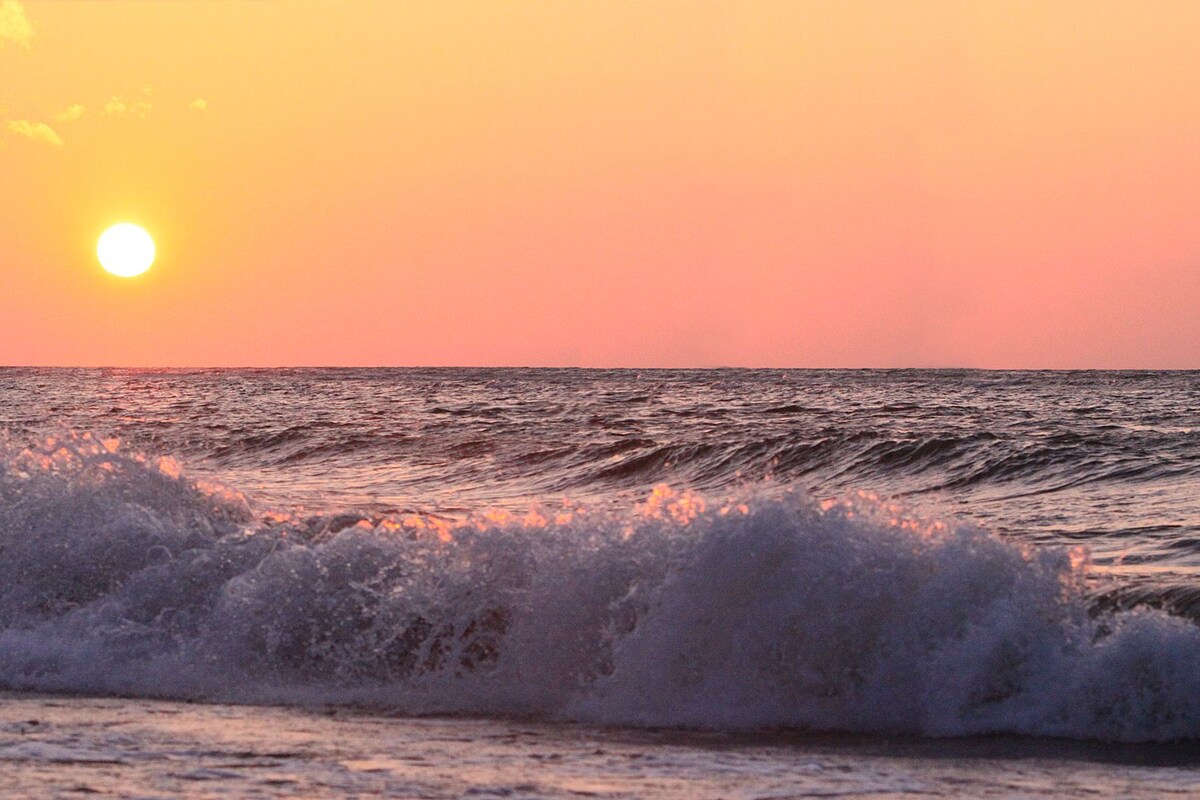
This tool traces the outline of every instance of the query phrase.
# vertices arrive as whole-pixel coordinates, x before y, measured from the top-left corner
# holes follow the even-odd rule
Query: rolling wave
[[[647,491],[663,478],[707,490],[722,490],[766,478],[786,482],[802,479],[845,486],[868,485],[906,493],[975,490],[1017,486],[1051,491],[1089,484],[1118,485],[1200,477],[1200,459],[1187,456],[1164,458],[1172,442],[1146,441],[1123,434],[1067,434],[1037,437],[1015,437],[988,429],[901,437],[855,427],[826,426],[815,429],[767,432],[758,436],[689,436],[617,435],[594,441],[548,443],[537,439],[509,441],[482,430],[471,436],[444,435],[440,430],[421,436],[358,431],[303,430],[295,427],[270,435],[255,434],[198,454],[218,467],[241,466],[256,468],[323,466],[333,459],[349,464],[428,463],[444,468],[448,482],[486,461],[488,482],[548,491],[602,493],[625,489]],[[1198,440],[1189,434],[1174,437],[1194,449]]]
[[[331,513],[259,507],[234,490],[186,476],[176,461],[127,451],[117,442],[84,434],[0,445],[0,684],[11,689],[108,693],[247,702],[349,703],[408,713],[503,714],[617,724],[735,729],[793,728],[957,735],[1012,733],[1138,741],[1200,738],[1200,626],[1150,606],[1192,603],[1192,593],[1144,595],[1097,581],[1083,548],[1027,546],[976,527],[923,518],[894,503],[858,492],[825,502],[791,490],[693,494],[659,486],[633,504],[575,505],[545,502],[520,513],[499,511],[456,518],[348,510]],[[991,446],[978,436],[896,449],[866,436],[853,445],[864,459],[909,463],[951,458],[958,449]],[[675,449],[655,457],[703,462],[730,454]]]

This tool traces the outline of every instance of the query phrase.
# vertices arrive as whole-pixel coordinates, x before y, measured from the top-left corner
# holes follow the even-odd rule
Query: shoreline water
[[[352,709],[233,705],[5,692],[0,692],[0,791],[13,800],[60,794],[135,797],[169,794],[201,798],[239,796],[328,798],[360,795],[439,798],[482,796],[565,798],[751,798],[816,796],[931,797],[1159,797],[1200,792],[1200,753],[1185,745],[1125,745],[1005,736],[957,739],[778,732],[754,734],[669,730],[648,730],[473,717],[395,717]]]

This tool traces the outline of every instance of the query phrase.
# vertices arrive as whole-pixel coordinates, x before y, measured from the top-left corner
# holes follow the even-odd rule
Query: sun
[[[156,249],[153,239],[143,228],[133,223],[124,222],[111,226],[100,236],[97,246],[97,256],[102,267],[111,274],[121,277],[132,277],[140,275],[149,269],[155,259]]]

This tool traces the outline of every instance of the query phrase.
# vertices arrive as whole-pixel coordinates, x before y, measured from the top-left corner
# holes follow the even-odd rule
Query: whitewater
[[[248,793],[254,769],[198,763],[222,748],[172,749],[160,720],[183,714],[197,739],[275,719],[279,746],[257,754],[283,772],[309,775],[308,795],[354,791],[453,797],[483,785],[517,796],[756,796],[840,792],[956,794],[929,741],[964,763],[1009,757],[1013,770],[1039,764],[1026,789],[1082,769],[1116,771],[1128,797],[1197,788],[1193,741],[1200,740],[1200,375],[1193,373],[1004,373],[959,371],[163,370],[0,370],[0,687],[9,692],[0,726],[0,760],[54,778],[81,768],[95,791],[122,794],[85,765],[123,763],[144,789]],[[425,782],[402,757],[432,727],[485,753],[478,783]],[[549,782],[504,773],[505,740],[524,737],[580,768]],[[601,750],[631,748],[666,760],[621,778],[577,746],[582,736]],[[315,726],[363,751],[337,758],[315,746],[283,759],[290,728]],[[133,747],[80,732],[99,715],[143,731]],[[194,777],[166,778],[155,752],[188,760]],[[728,756],[747,770],[731,785],[712,761]],[[1024,797],[999,777],[975,791]],[[11,797],[38,792],[16,781]]]

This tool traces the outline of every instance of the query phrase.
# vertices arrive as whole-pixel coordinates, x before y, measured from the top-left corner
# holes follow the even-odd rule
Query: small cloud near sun
[[[58,133],[46,123],[37,123],[26,120],[15,120],[7,122],[6,127],[11,132],[24,137],[58,147],[62,147],[64,143]]]
[[[127,101],[118,96],[111,96],[104,106],[104,115],[109,116],[129,116],[144,120],[153,108],[152,104],[149,99],[152,90],[148,87],[143,90],[141,97]]]
[[[81,104],[73,104],[55,116],[56,121],[61,122],[71,122],[78,121],[83,115],[85,110],[85,106]]]
[[[0,0],[0,50],[10,43],[27,49],[34,34],[33,27],[26,16],[23,5],[16,0]]]

